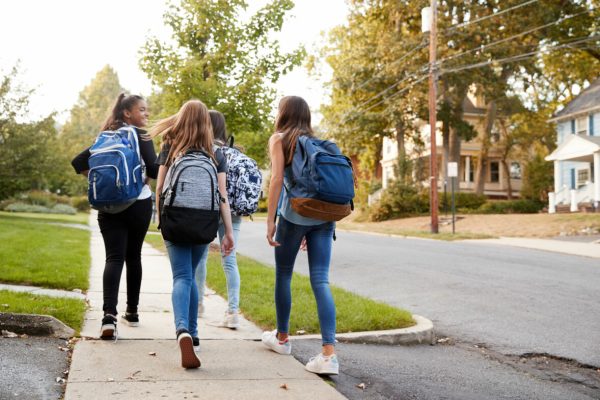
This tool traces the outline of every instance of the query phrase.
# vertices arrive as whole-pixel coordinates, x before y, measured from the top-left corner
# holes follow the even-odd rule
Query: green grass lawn
[[[332,291],[336,306],[337,322],[337,333],[402,328],[414,325],[411,313],[374,300],[368,299],[332,285]],[[274,329],[276,320],[274,301],[274,286],[275,276],[274,269],[249,258],[238,254],[238,263],[241,279],[240,308],[244,315],[263,329]],[[299,330],[303,330],[307,333],[320,333],[316,305],[308,277],[295,273],[292,280],[292,310],[290,324],[290,333],[294,334]],[[207,285],[212,288],[220,295],[227,299],[226,279],[220,263],[220,254],[211,252],[208,264]]]
[[[87,290],[89,285],[88,274],[90,263],[89,245],[90,241],[90,233],[85,230],[59,226],[54,223],[87,223],[87,214],[73,215],[0,213],[0,282],[70,290],[75,288]]]
[[[0,218],[5,219],[17,219],[21,220],[25,218],[33,220],[37,220],[41,222],[45,222],[66,223],[88,225],[89,215],[88,213],[77,213],[76,215],[56,214],[34,213],[16,213],[10,212],[0,211]]]
[[[337,333],[403,328],[414,325],[411,313],[380,302],[365,298],[332,285],[332,292],[336,303],[337,323]],[[276,323],[274,300],[274,284],[275,276],[274,269],[244,256],[238,254],[238,264],[241,278],[240,299],[240,308],[245,317],[251,320],[263,329],[274,329]],[[294,334],[299,330],[303,330],[307,333],[319,333],[319,326],[316,305],[308,277],[295,273],[292,282],[292,297],[293,301],[290,325],[290,333]],[[227,298],[226,280],[220,261],[220,255],[214,251],[209,254],[207,281],[207,285],[216,291],[221,297]],[[161,235],[147,235],[145,241],[158,250],[166,252]]]
[[[49,315],[53,316],[75,330],[77,335],[81,329],[83,322],[86,306],[83,300],[60,298],[24,293],[11,292],[4,290],[0,290],[0,312],[16,313]]]

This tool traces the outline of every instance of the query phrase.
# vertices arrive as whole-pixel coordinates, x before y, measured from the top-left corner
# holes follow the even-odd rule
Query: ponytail
[[[145,100],[141,96],[137,95],[127,95],[123,92],[119,94],[110,114],[104,123],[102,130],[116,130],[125,125],[124,118],[124,110],[131,110],[136,103],[141,100]]]

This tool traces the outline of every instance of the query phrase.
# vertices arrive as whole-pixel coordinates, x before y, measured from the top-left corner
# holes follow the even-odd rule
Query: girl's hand
[[[223,256],[228,256],[234,249],[235,244],[234,243],[234,238],[232,233],[225,233],[225,234],[221,243],[221,252]]]
[[[307,244],[306,237],[303,237],[302,241],[301,242],[300,249],[303,251],[307,251]]]
[[[274,240],[275,233],[276,231],[276,227],[274,222],[268,222],[267,225],[267,239],[269,243],[270,246],[274,247],[281,246],[279,245],[281,244]]]

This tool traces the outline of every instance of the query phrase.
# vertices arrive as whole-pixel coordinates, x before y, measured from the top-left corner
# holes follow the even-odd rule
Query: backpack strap
[[[232,134],[229,138],[228,142],[230,143],[226,144],[229,147],[233,148],[234,142],[234,137]]]

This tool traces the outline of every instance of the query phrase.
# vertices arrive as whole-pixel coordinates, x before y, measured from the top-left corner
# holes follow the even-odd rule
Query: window
[[[588,169],[578,169],[577,172],[577,188],[581,187],[586,185],[586,184],[589,180],[590,174],[590,170]]]
[[[521,167],[519,163],[517,162],[512,162],[510,165],[510,178],[513,179],[521,179],[522,177]]]
[[[499,162],[495,161],[491,162],[490,161],[489,167],[490,165],[490,182],[495,183],[499,182]]]
[[[583,117],[577,118],[576,126],[577,132],[577,134],[586,135],[587,135],[588,131],[589,124],[589,120],[587,116]]]

